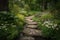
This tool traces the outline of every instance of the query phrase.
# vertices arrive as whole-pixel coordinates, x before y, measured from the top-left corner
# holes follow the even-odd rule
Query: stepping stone
[[[33,22],[33,20],[29,19],[25,19],[26,22]]]
[[[26,36],[25,37],[21,37],[21,39],[19,40],[36,40],[32,37]]]
[[[32,17],[25,17],[25,19],[32,19]]]
[[[31,28],[37,28],[39,26],[35,25],[26,25],[26,27]]]
[[[38,23],[36,22],[25,22],[28,24],[32,25],[36,25]]]
[[[30,17],[25,17],[25,19],[31,19],[35,16],[28,16]]]
[[[27,34],[25,35],[36,36],[42,36],[42,31],[40,30],[35,29],[25,28],[23,31],[23,33]]]

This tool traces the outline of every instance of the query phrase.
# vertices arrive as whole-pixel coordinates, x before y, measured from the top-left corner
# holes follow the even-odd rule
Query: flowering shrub
[[[57,26],[57,24],[52,21],[44,21],[42,25],[43,26],[47,26],[45,27],[55,29]]]
[[[60,21],[59,21],[56,19],[54,19],[54,16],[50,14],[46,13],[48,14],[43,14],[39,17],[34,17],[33,20],[37,22],[38,22],[38,29],[42,30],[43,35],[42,36],[49,38],[50,36],[51,40],[60,40],[59,36],[60,38],[60,33],[59,35],[60,31],[60,26],[58,24]]]

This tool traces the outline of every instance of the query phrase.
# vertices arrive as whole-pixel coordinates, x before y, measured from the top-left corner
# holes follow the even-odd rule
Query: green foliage
[[[43,36],[47,37],[56,38],[56,40],[60,40],[60,34],[59,33],[60,33],[60,26],[59,25],[60,25],[60,0],[9,0],[9,13],[6,12],[6,13],[4,12],[2,13],[2,12],[0,12],[0,24],[1,26],[0,26],[0,38],[1,40],[13,40],[18,34],[20,31],[22,31],[24,24],[25,24],[25,21],[24,20],[26,20],[24,19],[25,16],[30,16],[30,15],[34,15],[35,17],[33,18],[33,20],[38,22],[38,29],[41,29],[43,31]],[[48,22],[48,24],[47,23],[48,27],[44,24],[45,21],[51,21],[51,23],[53,25],[57,24],[59,26],[53,29],[53,28],[51,28],[52,26],[49,24],[49,22]],[[48,10],[47,12],[44,12],[42,13],[41,11],[45,11],[45,10]],[[47,13],[48,11],[51,11],[51,13]],[[35,14],[38,14],[36,17]],[[41,12],[41,15],[40,12]],[[52,21],[54,21],[52,22]],[[44,24],[44,25],[43,24]],[[49,25],[50,25],[50,26]]]
[[[18,26],[19,31],[21,28],[22,29],[24,25],[24,17],[26,13],[21,11],[25,11],[21,9],[23,8],[18,7],[20,6],[14,3],[12,9],[10,11],[14,16],[16,23]],[[10,4],[10,6],[11,6],[11,5]],[[20,29],[19,29],[19,28],[20,28]]]
[[[48,24],[43,25],[45,24],[41,22],[38,22],[38,28],[41,29],[44,37],[51,37],[51,39],[54,35],[54,32],[56,32],[54,26],[52,26]],[[47,26],[46,27],[46,25],[47,25]],[[48,25],[49,25],[49,26],[48,27]]]
[[[60,34],[59,34],[60,32],[58,32],[60,30],[60,27],[59,26],[57,27],[57,25],[56,24],[58,24],[59,23],[59,20],[54,19],[54,16],[52,14],[49,13],[46,13],[44,12],[45,14],[42,14],[41,16],[37,16],[33,18],[34,21],[38,22],[38,29],[42,30],[42,32],[44,37],[47,37],[47,38],[50,37],[51,38],[51,40],[59,40],[60,38],[59,38],[60,36],[59,36]],[[56,27],[54,28],[54,26],[53,25],[55,25]],[[46,21],[48,22],[45,24]],[[49,21],[51,22],[49,23]],[[52,24],[50,25],[50,24]],[[49,20],[48,19],[49,19]],[[49,25],[49,26],[48,25]],[[48,27],[47,26],[48,26]]]
[[[0,38],[1,40],[5,40],[6,39],[7,40],[11,40],[17,36],[18,35],[18,31],[17,26],[14,19],[14,16],[9,13],[0,13],[0,19],[1,17],[0,22]]]
[[[43,36],[46,37],[52,37],[54,35],[53,32],[54,30],[52,28],[48,28],[44,26],[42,26],[41,29],[43,32]]]
[[[42,22],[46,20],[53,20],[54,18],[54,17],[51,13],[45,12],[43,13],[38,13],[40,14],[36,13],[39,14],[37,16],[35,15],[36,16],[32,19],[38,22],[42,21],[40,22]]]
[[[44,13],[46,14],[43,13],[40,18],[40,19],[45,20],[45,19],[48,20],[48,19],[51,20],[55,17],[50,13]]]
[[[18,35],[18,33],[22,31],[24,24],[24,15],[20,13],[21,8],[17,5],[12,3],[14,1],[12,0],[8,1],[10,2],[9,5],[9,12],[4,13],[6,12],[0,12],[0,19],[1,17],[0,22],[0,39],[3,40],[14,40],[14,37],[15,39]]]

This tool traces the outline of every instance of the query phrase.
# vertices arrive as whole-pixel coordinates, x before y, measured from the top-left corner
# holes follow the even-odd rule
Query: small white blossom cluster
[[[57,24],[56,24],[51,21],[43,21],[45,22],[41,25],[43,26],[43,25],[49,28],[51,28],[55,29],[57,26]]]
[[[0,29],[8,30],[7,26],[8,28],[9,26],[7,25],[10,25],[12,27],[16,27],[16,24],[15,26],[12,22],[11,24],[1,24]]]
[[[0,25],[0,29],[2,29],[7,30],[6,26],[7,27],[6,25],[2,25],[1,27]]]

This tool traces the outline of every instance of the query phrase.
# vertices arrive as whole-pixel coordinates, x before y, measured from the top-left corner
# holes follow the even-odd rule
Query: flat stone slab
[[[33,22],[33,20],[31,19],[25,19],[26,22]]]
[[[40,30],[28,28],[25,28],[23,31],[23,33],[27,34],[25,35],[36,36],[42,36],[42,31]]]
[[[28,24],[32,25],[36,25],[38,23],[36,22],[25,22]]]
[[[37,25],[28,25],[25,27],[32,28],[37,28],[39,26]]]
[[[25,37],[21,37],[21,39],[19,40],[36,40],[32,37],[26,36]]]
[[[30,17],[25,17],[25,19],[31,19],[35,16],[28,16]]]

